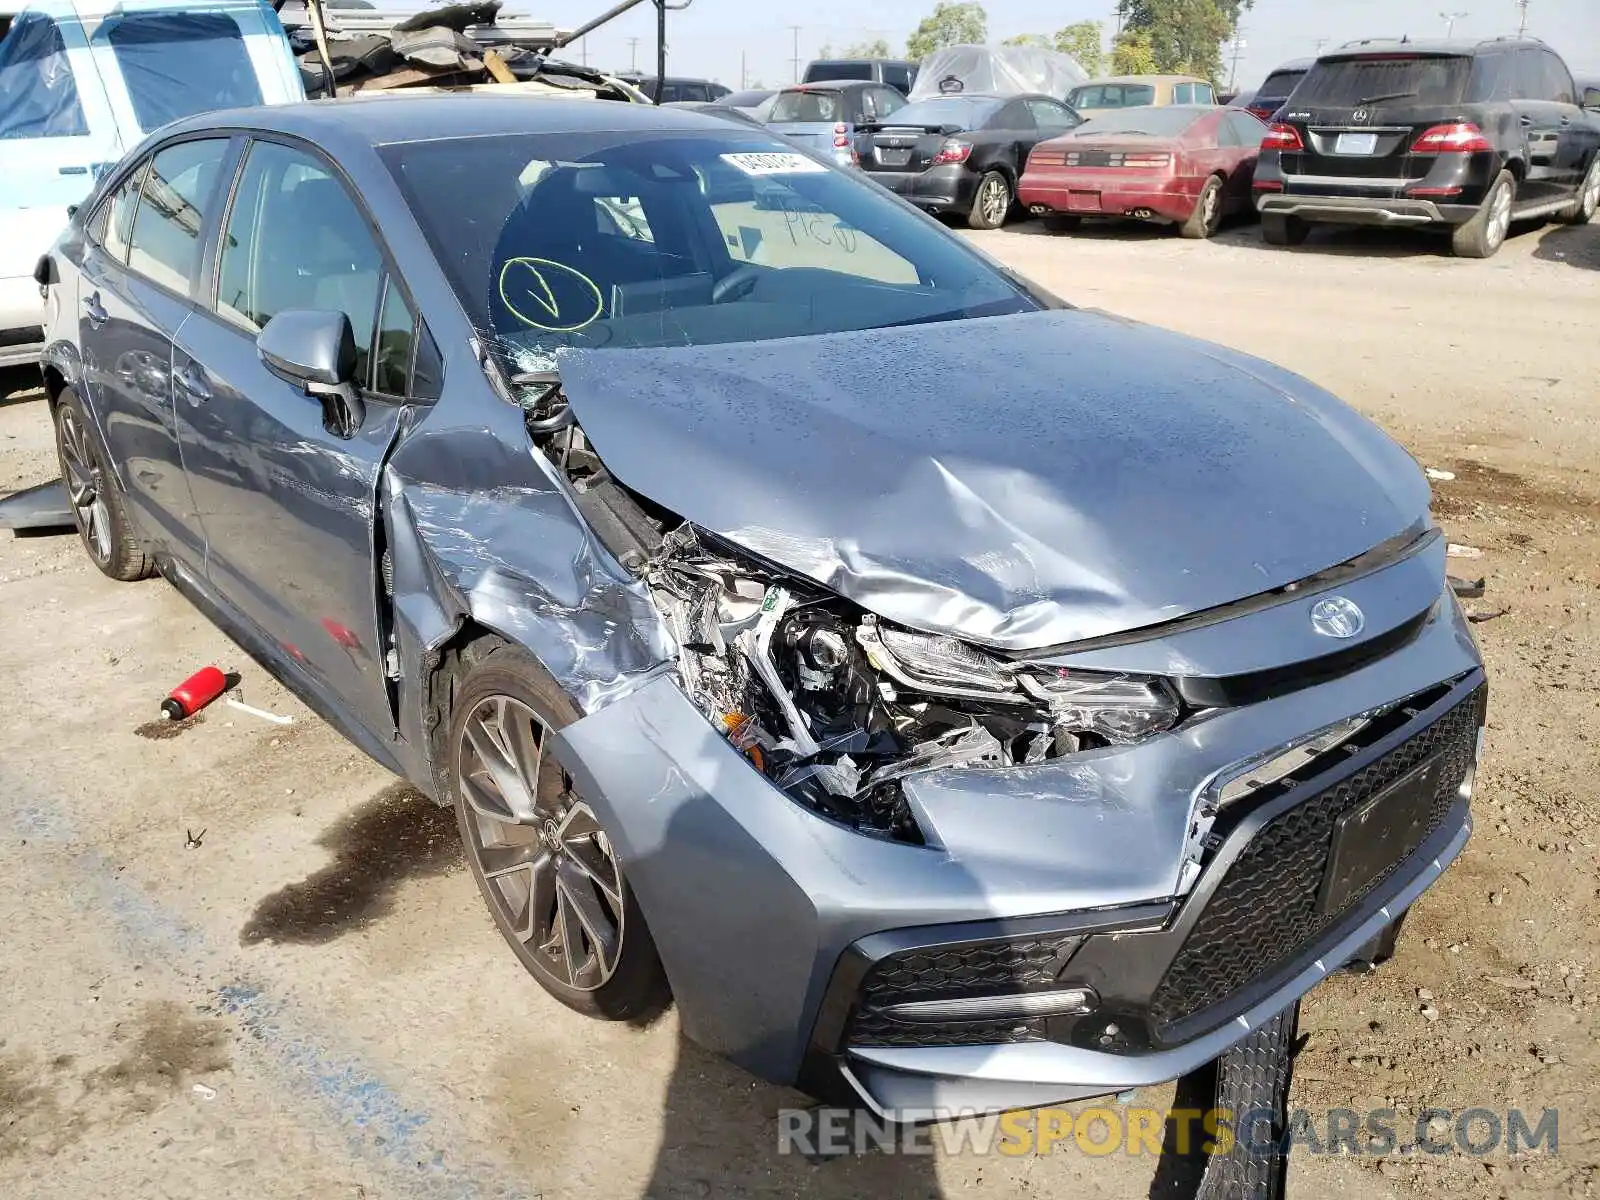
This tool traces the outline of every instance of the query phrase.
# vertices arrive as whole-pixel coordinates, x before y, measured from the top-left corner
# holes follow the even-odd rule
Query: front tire
[[[141,547],[113,474],[102,458],[90,430],[87,414],[80,399],[70,387],[59,394],[54,414],[58,461],[80,539],[93,564],[109,578],[126,583],[146,578],[153,573],[153,562]]]
[[[1180,237],[1192,240],[1207,240],[1220,228],[1223,205],[1223,182],[1218,176],[1211,176],[1204,184],[1191,216],[1179,226]]]
[[[1452,233],[1452,246],[1455,256],[1472,259],[1487,259],[1496,254],[1504,243],[1509,232],[1516,191],[1516,180],[1509,171],[1502,171],[1490,188],[1481,207],[1469,221],[1455,228]]]
[[[485,652],[479,643],[452,703],[449,734],[450,778],[459,827],[469,865],[495,923],[523,966],[549,994],[574,1011],[605,1020],[644,1020],[661,1011],[671,997],[656,948],[610,838],[589,801],[577,793],[571,778],[546,750],[554,733],[577,718],[577,709],[531,655],[516,647],[493,642]]]
[[[1010,183],[1000,171],[989,171],[980,180],[968,218],[969,227],[978,230],[993,230],[1004,226],[1013,201]]]
[[[1572,206],[1560,213],[1557,218],[1559,222],[1573,226],[1584,226],[1590,223],[1600,206],[1600,150],[1593,157],[1588,171]]]
[[[1267,245],[1283,247],[1298,246],[1304,243],[1309,233],[1309,226],[1300,218],[1278,213],[1263,213],[1261,218],[1263,238]]]

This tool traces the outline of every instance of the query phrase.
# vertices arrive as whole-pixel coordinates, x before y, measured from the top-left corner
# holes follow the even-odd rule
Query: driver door
[[[172,369],[183,462],[206,541],[205,572],[214,589],[367,729],[385,739],[395,733],[386,677],[386,633],[379,627],[375,527],[378,478],[401,415],[408,382],[392,372],[414,344],[415,312],[392,275],[364,213],[332,163],[304,148],[256,139],[249,147],[212,260],[218,291],[185,324],[176,340]],[[365,420],[348,438],[330,430],[321,402],[266,370],[256,350],[256,335],[272,316],[291,309],[344,311],[360,351],[357,378],[365,403]]]

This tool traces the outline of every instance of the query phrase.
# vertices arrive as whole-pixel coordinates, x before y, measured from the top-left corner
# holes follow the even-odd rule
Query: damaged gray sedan
[[[686,1034],[765,1077],[897,1115],[1041,1105],[1175,1078],[1216,1059],[1341,966],[1383,957],[1404,911],[1462,849],[1485,709],[1485,674],[1447,579],[1424,476],[1400,447],[1332,396],[1269,363],[1052,299],[877,187],[757,131],[692,114],[628,106],[458,97],[364,100],[219,114],[167,127],[105,178],[40,269],[51,312],[46,370],[65,476],[88,554],[115,579],[161,573],[370,756],[456,809],[474,875],[514,954],[557,1000],[602,1018],[639,1018],[675,998]]]

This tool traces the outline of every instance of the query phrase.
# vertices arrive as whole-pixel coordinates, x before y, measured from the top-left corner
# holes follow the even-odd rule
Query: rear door
[[[1561,159],[1564,136],[1570,129],[1570,115],[1557,98],[1562,85],[1551,65],[1553,57],[1537,47],[1523,46],[1514,51],[1511,106],[1516,116],[1526,151],[1526,172],[1517,198],[1524,203],[1541,203],[1560,197],[1570,185]],[[1570,87],[1570,78],[1564,85]]]
[[[85,377],[110,457],[142,526],[197,573],[203,569],[203,538],[181,462],[174,399],[173,339],[193,310],[192,296],[201,271],[203,238],[219,210],[234,143],[225,136],[171,142],[139,165],[92,215],[79,286],[79,334]]]
[[[378,625],[375,514],[379,471],[400,420],[403,401],[375,391],[386,336],[412,341],[413,312],[366,216],[337,167],[309,149],[259,139],[249,145],[214,257],[215,290],[177,336],[173,368],[182,390],[176,404],[185,469],[206,536],[206,571],[214,588],[370,731],[393,732],[383,640]],[[350,438],[329,431],[320,402],[266,370],[256,350],[255,336],[271,317],[290,308],[344,312],[355,333],[366,418]],[[408,362],[409,349],[389,358]]]
[[[1028,101],[1019,98],[1007,101],[979,130],[973,132],[974,151],[973,156],[974,166],[980,173],[997,166],[1005,166],[1014,184],[1019,179],[1028,154],[1042,138],[1038,125],[1030,111]]]
[[[1236,209],[1245,209],[1251,205],[1254,170],[1259,157],[1260,145],[1268,128],[1247,110],[1226,110],[1222,116],[1222,123],[1219,129],[1219,142],[1229,162],[1229,187],[1230,199]]]
[[[1281,118],[1299,132],[1305,149],[1281,155],[1287,186],[1395,199],[1430,172],[1436,158],[1411,154],[1414,141],[1433,126],[1458,119],[1472,70],[1472,58],[1461,55],[1404,52],[1340,56],[1319,61],[1301,84]]]
[[[1589,158],[1589,152],[1595,136],[1594,128],[1579,103],[1580,97],[1571,73],[1562,59],[1551,50],[1543,49],[1538,52],[1542,60],[1546,94],[1554,106],[1558,146],[1556,156],[1554,182],[1562,193],[1576,190],[1581,184]]]

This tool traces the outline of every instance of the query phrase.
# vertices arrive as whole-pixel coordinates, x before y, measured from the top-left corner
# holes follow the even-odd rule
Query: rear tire
[[[451,707],[448,744],[449,781],[468,863],[493,919],[520,962],[548,993],[574,1011],[605,1020],[646,1020],[664,1009],[671,995],[655,945],[610,839],[589,802],[575,791],[572,780],[547,751],[550,738],[579,715],[573,704],[532,656],[520,648],[488,639],[473,644],[463,657],[466,673],[457,685]]]
[[[1083,217],[1075,215],[1055,213],[1046,215],[1041,219],[1046,230],[1052,233],[1074,233],[1082,229]]]
[[[1013,199],[1010,183],[1000,171],[989,171],[980,180],[968,218],[969,227],[978,230],[994,230],[1004,225],[1009,214]]]
[[[153,574],[154,562],[143,550],[112,472],[105,463],[91,431],[86,411],[73,390],[67,387],[58,398],[54,415],[58,461],[81,542],[94,565],[109,578],[122,582],[138,581]]]
[[[1496,254],[1504,243],[1509,232],[1516,193],[1516,180],[1509,171],[1502,171],[1490,188],[1480,209],[1468,222],[1455,228],[1452,233],[1452,246],[1455,256],[1472,259],[1487,259]]]
[[[1223,182],[1218,176],[1210,176],[1204,185],[1191,215],[1179,227],[1180,237],[1192,240],[1207,240],[1220,228],[1223,205]]]
[[[1558,214],[1556,219],[1561,223],[1573,226],[1583,226],[1589,224],[1600,207],[1600,151],[1597,151],[1572,206]]]
[[[1309,227],[1306,222],[1299,218],[1282,214],[1263,213],[1261,218],[1263,237],[1266,244],[1279,247],[1298,246],[1304,243],[1309,233]]]

